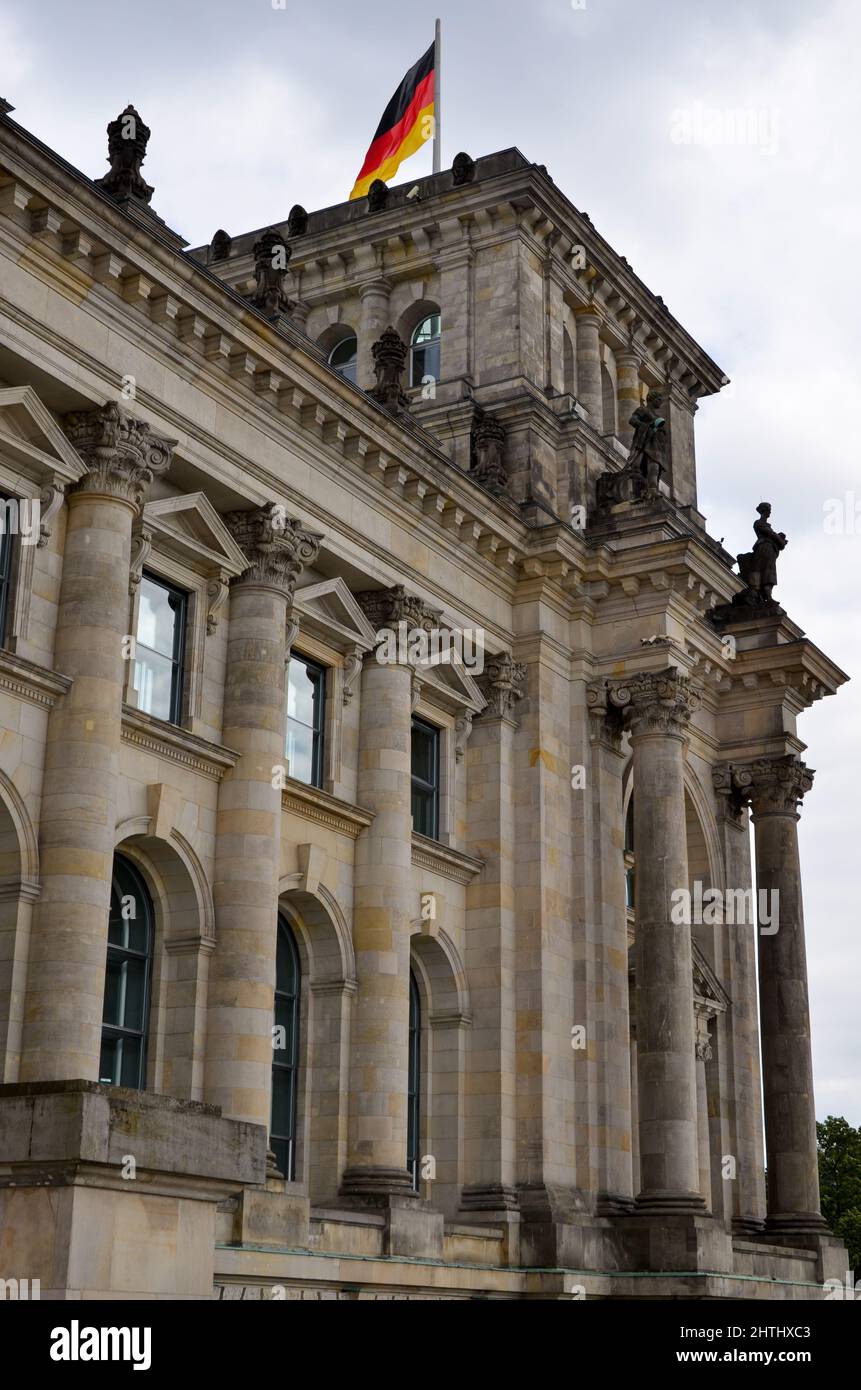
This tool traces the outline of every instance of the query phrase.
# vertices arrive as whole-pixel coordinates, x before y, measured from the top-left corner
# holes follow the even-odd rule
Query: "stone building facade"
[[[40,1280],[43,1297],[321,1298],[812,1297],[847,1261],[819,1213],[797,818],[810,782],[796,717],[846,678],[776,604],[732,605],[741,583],[697,508],[694,426],[697,399],[720,390],[724,374],[543,170],[511,149],[360,200],[190,249],[158,216],[140,170],[150,132],[131,107],[110,125],[110,173],[94,182],[19,127],[3,102],[0,126],[0,474],[5,512],[0,588],[0,1277]],[[759,890],[780,896],[779,930],[727,910],[752,888],[749,819],[753,815]],[[678,890],[720,899],[721,911],[677,917]],[[663,454],[648,477],[639,440],[660,438]]]

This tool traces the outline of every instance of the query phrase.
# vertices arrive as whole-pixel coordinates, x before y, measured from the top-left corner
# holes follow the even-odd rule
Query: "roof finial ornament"
[[[131,102],[122,113],[107,125],[109,173],[94,182],[96,186],[118,202],[133,199],[148,205],[155,189],[146,183],[139,172],[145,159],[147,146],[151,132]]]

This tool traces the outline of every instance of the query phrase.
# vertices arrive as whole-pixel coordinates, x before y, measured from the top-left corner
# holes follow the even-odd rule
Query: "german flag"
[[[433,43],[425,54],[407,73],[387,106],[350,197],[353,200],[366,196],[371,185],[378,179],[386,181],[394,177],[401,163],[414,153],[433,133],[433,121],[427,118],[434,116],[435,45]]]

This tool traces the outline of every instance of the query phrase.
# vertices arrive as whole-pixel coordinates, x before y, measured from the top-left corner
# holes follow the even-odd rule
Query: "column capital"
[[[441,615],[440,611],[432,608],[417,596],[409,593],[402,584],[386,589],[363,591],[353,596],[377,634],[378,643],[382,641],[384,633],[397,632],[403,623],[408,631],[423,630],[429,632],[438,627]]]
[[[65,434],[89,470],[69,491],[69,495],[82,494],[106,495],[130,504],[138,513],[142,512],[145,495],[154,477],[166,473],[171,465],[174,442],[154,435],[149,424],[131,415],[113,401],[92,410],[70,412],[63,419]]]
[[[743,764],[725,764],[713,769],[714,785],[719,794],[725,795],[740,808],[750,805],[754,819],[767,815],[788,815],[798,819],[798,807],[806,792],[811,789],[815,773],[794,754],[759,759]]]
[[[586,685],[586,701],[591,727],[591,742],[598,743],[621,756],[624,730],[623,711],[610,702],[607,680],[599,680]]]
[[[701,703],[699,692],[689,679],[673,668],[660,672],[642,672],[624,680],[611,680],[607,682],[607,692],[610,704],[620,710],[626,726],[634,737],[661,734],[669,737],[684,738],[690,719]]]
[[[313,563],[319,551],[321,536],[305,531],[301,522],[285,515],[283,505],[271,504],[267,507],[229,513],[222,517],[233,538],[244,552],[248,562],[248,568],[233,581],[234,585],[256,586],[279,590],[291,603],[299,575],[306,566]]]
[[[484,672],[477,679],[477,684],[488,703],[480,719],[506,718],[513,719],[515,706],[524,696],[527,673],[526,664],[514,662],[511,652],[503,652],[486,659]]]

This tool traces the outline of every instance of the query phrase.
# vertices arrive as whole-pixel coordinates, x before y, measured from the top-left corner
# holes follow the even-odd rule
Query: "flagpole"
[[[441,31],[441,21],[437,18],[435,26],[434,83],[434,133],[433,156],[433,170],[435,174],[441,172],[442,165],[441,148],[441,67],[442,48]]]

